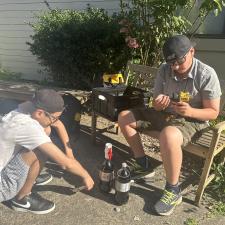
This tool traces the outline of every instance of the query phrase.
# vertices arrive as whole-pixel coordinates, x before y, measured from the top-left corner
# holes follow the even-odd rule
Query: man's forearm
[[[217,118],[218,114],[218,112],[216,110],[209,108],[202,109],[192,108],[192,112],[191,113],[190,118],[192,118],[203,121],[212,120]]]
[[[71,163],[68,163],[65,167],[65,169],[69,172],[74,173],[72,174],[77,175],[84,179],[90,176],[89,174],[83,167],[76,159],[70,159],[71,161]]]
[[[65,154],[70,158],[74,158],[73,152],[72,148],[71,148],[69,143],[68,142],[65,148]]]
[[[89,176],[88,172],[84,169],[80,163],[73,157],[74,158],[70,158],[67,156],[61,151],[60,151],[58,147],[52,143],[45,143],[41,145],[37,148],[42,152],[48,156],[54,161],[60,165],[61,167],[74,174],[75,175],[81,176],[83,178]]]

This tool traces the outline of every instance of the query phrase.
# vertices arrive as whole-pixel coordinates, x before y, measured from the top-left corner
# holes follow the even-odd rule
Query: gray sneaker
[[[135,161],[129,162],[131,161],[127,162],[128,163],[131,174],[131,179],[134,180],[144,179],[145,180],[154,176],[155,175],[155,171],[153,169],[150,165],[146,168],[145,168],[141,166]]]
[[[37,214],[46,214],[54,210],[55,208],[55,204],[52,202],[46,199],[45,199],[38,194],[33,192],[31,193],[20,200],[18,200],[15,198],[14,197],[11,201],[10,199],[12,209],[22,212],[31,212]]]
[[[37,177],[35,182],[34,185],[36,186],[40,186],[45,185],[51,181],[52,181],[53,178],[51,174],[47,173],[42,173],[44,174],[41,174]]]
[[[165,189],[163,194],[159,201],[155,204],[154,208],[156,212],[158,215],[162,215],[167,216],[172,214],[176,206],[180,204],[182,201],[182,196],[180,192],[177,194],[176,194],[171,191]]]

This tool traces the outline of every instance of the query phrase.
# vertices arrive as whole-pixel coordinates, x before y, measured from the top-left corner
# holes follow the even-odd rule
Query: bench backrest
[[[130,62],[128,62],[126,72],[126,85],[128,85],[128,84],[135,87],[149,91],[152,90],[154,84],[154,80],[156,76],[158,69],[153,67],[147,66],[145,65],[133,64]]]

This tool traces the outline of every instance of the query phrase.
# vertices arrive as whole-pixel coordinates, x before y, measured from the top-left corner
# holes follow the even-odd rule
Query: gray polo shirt
[[[216,73],[214,69],[195,58],[193,58],[193,63],[190,71],[186,79],[179,79],[179,77],[176,77],[170,66],[165,63],[160,66],[155,82],[154,88],[154,92],[153,97],[157,97],[160,94],[164,94],[172,97],[173,92],[178,93],[181,91],[189,92],[192,97],[189,103],[192,107],[197,108],[202,108],[202,99],[217,99],[222,95],[219,80]],[[165,111],[172,111],[169,107]]]

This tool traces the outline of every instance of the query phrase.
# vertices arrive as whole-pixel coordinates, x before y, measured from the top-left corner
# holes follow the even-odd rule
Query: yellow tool
[[[108,74],[104,73],[103,76],[103,82],[107,84],[113,84],[111,85],[118,84],[124,83],[123,75],[121,73],[115,74]]]
[[[186,102],[188,103],[190,101],[191,97],[190,93],[186,91],[181,91],[178,93],[173,93],[171,99],[172,101],[177,102]]]

